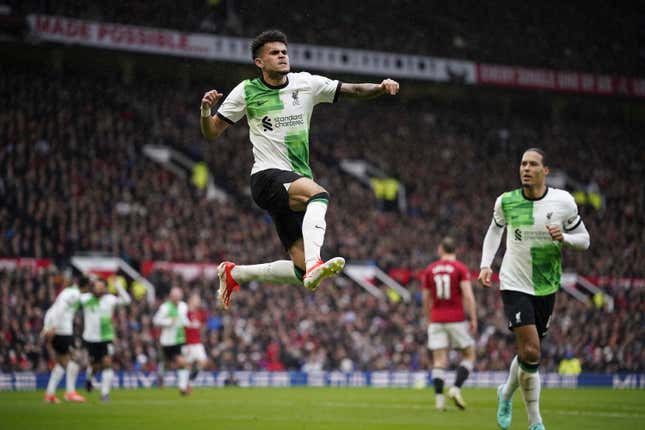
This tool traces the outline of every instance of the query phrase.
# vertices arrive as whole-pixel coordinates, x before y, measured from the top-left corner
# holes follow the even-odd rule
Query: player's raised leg
[[[304,177],[293,182],[289,188],[289,207],[296,212],[305,211],[302,223],[302,245],[304,252],[305,273],[303,279],[304,286],[311,290],[315,290],[323,279],[338,274],[344,266],[345,260],[341,257],[335,257],[324,263],[321,258],[321,249],[323,245],[326,229],[326,213],[329,202],[329,195],[326,190],[312,180]],[[294,260],[295,265],[300,263]]]
[[[293,262],[288,260],[278,260],[269,263],[250,265],[237,265],[231,262],[222,262],[218,267],[218,274],[219,282],[218,297],[220,305],[226,309],[230,306],[231,296],[233,292],[239,289],[239,284],[254,281],[259,281],[268,283],[302,285],[302,275],[305,272],[295,267]]]

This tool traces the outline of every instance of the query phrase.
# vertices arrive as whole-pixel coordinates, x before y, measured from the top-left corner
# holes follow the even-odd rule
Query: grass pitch
[[[42,400],[43,392],[0,392],[0,429],[51,430],[130,430],[152,430],[299,429],[370,429],[495,429],[496,400],[494,389],[465,389],[463,393],[468,405],[467,411],[460,411],[450,404],[446,413],[433,410],[434,398],[432,389],[310,388],[212,388],[196,389],[191,397],[180,397],[176,389],[113,390],[111,402],[103,403],[96,392],[89,395],[87,404],[45,404]],[[645,418],[645,390],[577,389],[544,389],[542,393],[542,415],[548,430],[561,429],[642,429]],[[528,425],[520,393],[516,393],[514,400],[514,416],[512,429],[526,429]]]

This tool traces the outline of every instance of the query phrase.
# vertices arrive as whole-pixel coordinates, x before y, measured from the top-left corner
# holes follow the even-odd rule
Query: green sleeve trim
[[[311,200],[307,203],[318,202],[320,202],[326,204],[324,205],[328,205],[328,199],[324,198],[315,198]]]

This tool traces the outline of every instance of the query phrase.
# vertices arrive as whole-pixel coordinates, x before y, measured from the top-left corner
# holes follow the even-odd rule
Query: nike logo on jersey
[[[325,227],[317,225],[313,226],[318,229],[326,230],[325,229]]]
[[[520,323],[521,321],[521,311],[517,313],[516,312],[515,319],[516,319],[516,323]]]
[[[261,100],[263,101],[258,101],[256,102],[257,106],[261,106],[267,102],[267,100]]]

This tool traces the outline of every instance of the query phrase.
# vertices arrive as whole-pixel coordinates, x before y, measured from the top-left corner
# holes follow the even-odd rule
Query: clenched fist
[[[384,90],[386,94],[390,95],[394,95],[398,94],[399,90],[399,83],[391,79],[386,79],[381,82],[380,87]]]
[[[208,110],[212,109],[223,96],[224,95],[216,90],[212,90],[205,93],[201,101],[201,110]]]

